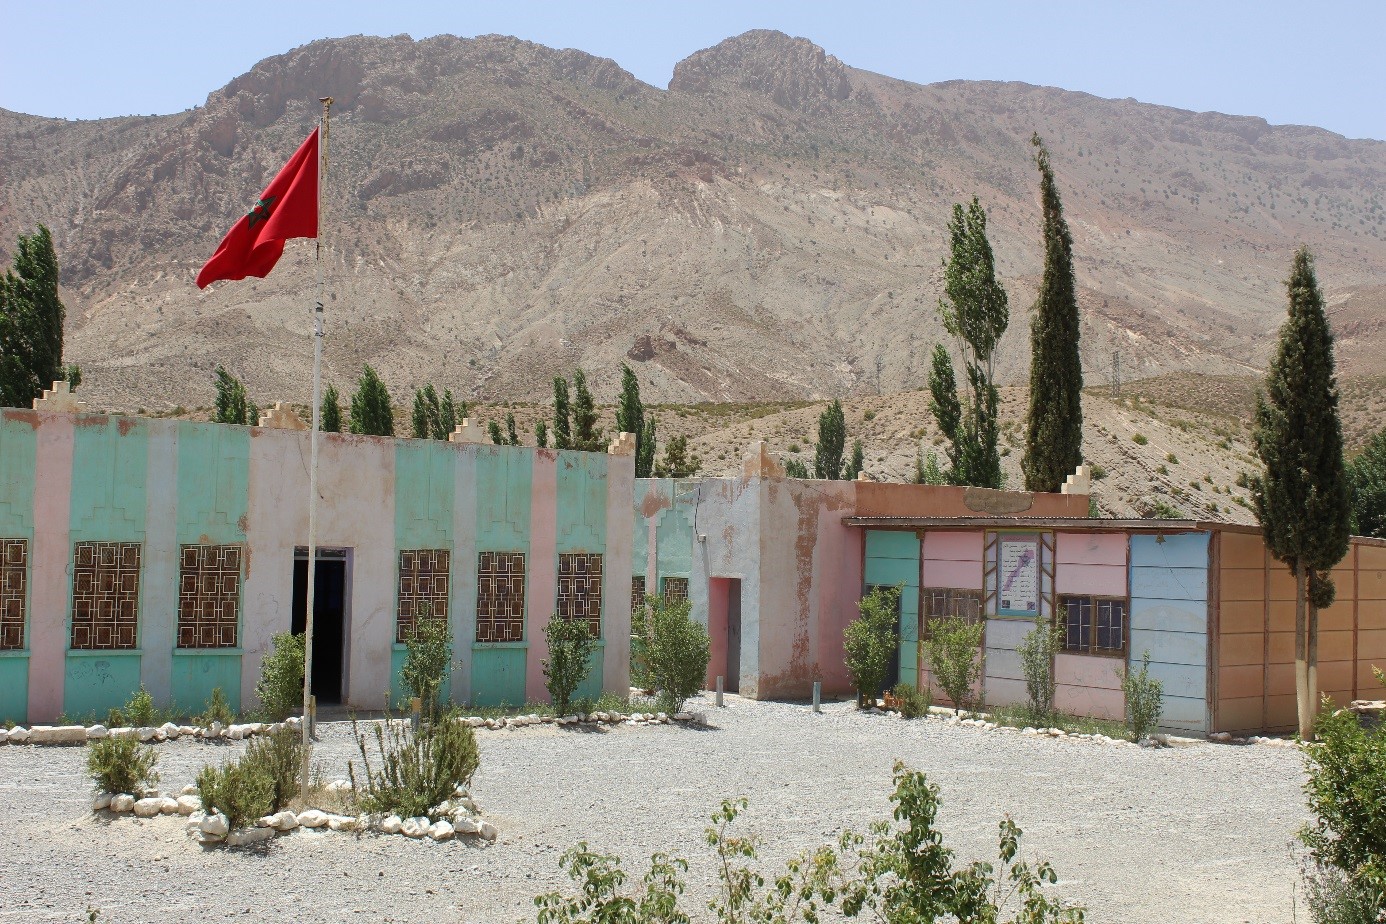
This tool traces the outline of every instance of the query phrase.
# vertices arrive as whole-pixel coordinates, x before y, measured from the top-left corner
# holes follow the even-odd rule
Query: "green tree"
[[[587,386],[584,372],[580,368],[574,371],[573,380],[573,406],[572,423],[573,431],[572,440],[574,449],[589,452],[601,452],[606,448],[602,438],[602,430],[597,425],[599,418],[592,396]]]
[[[632,433],[636,439],[635,474],[637,478],[647,478],[653,474],[655,451],[654,441],[655,425],[653,415],[646,417],[640,394],[637,377],[628,365],[622,364],[622,390],[616,414],[617,431]]]
[[[818,440],[815,453],[814,470],[814,477],[819,479],[838,480],[842,475],[846,433],[845,417],[840,402],[836,399],[821,413],[818,424]]]
[[[853,443],[852,453],[844,475],[846,480],[855,480],[861,473],[864,469],[864,448],[861,440],[857,439]]]
[[[548,656],[540,661],[545,684],[556,713],[561,716],[566,715],[573,695],[591,671],[591,660],[596,648],[597,640],[586,621],[578,619],[564,619],[554,615],[546,625],[544,631]]]
[[[329,432],[340,433],[342,426],[342,420],[339,395],[334,385],[329,385],[323,395],[320,416],[320,424],[322,432]]]
[[[517,446],[521,444],[518,436],[516,422],[513,412],[507,412],[505,420],[506,424],[506,441],[508,445]]]
[[[416,615],[414,626],[406,638],[406,655],[400,670],[400,681],[409,695],[420,699],[423,712],[431,721],[438,711],[444,682],[451,664],[452,640],[446,617],[432,615],[430,608],[425,602]]]
[[[27,407],[55,382],[67,378],[62,359],[65,310],[58,294],[59,269],[50,231],[41,224],[35,234],[18,236],[12,268],[0,278],[0,406]]]
[[[1044,221],[1045,263],[1038,297],[1034,306],[1031,333],[1032,354],[1025,454],[1022,464],[1027,491],[1057,492],[1082,461],[1082,374],[1080,354],[1080,326],[1072,259],[1072,239],[1063,211],[1046,147],[1036,133],[1031,142],[1037,149],[1035,160],[1041,176],[1041,193]]]
[[[258,422],[258,412],[247,398],[246,390],[242,382],[219,365],[214,372],[216,395],[212,422],[240,425],[252,425]]]
[[[791,458],[784,461],[785,474],[786,478],[807,479],[811,477],[806,464],[802,460]]]
[[[64,366],[62,373],[62,379],[68,383],[70,391],[75,392],[82,382],[82,374],[80,365],[74,363]]]
[[[358,387],[351,400],[350,429],[351,433],[380,436],[393,436],[393,414],[390,397],[386,386],[372,367],[366,364],[358,383]]]
[[[961,426],[962,414],[952,363],[944,346],[937,343],[933,352],[929,384],[930,397],[929,408],[939,425],[941,432],[948,443],[946,451],[948,464],[944,476],[948,484],[956,482],[963,465],[963,439]]]
[[[439,410],[433,433],[433,438],[445,442],[455,430],[459,422],[459,418],[453,396],[450,389],[445,389],[439,405]],[[463,404],[463,413],[465,416],[465,404]]]
[[[949,697],[956,711],[972,707],[973,693],[984,672],[984,656],[981,647],[985,625],[983,621],[970,622],[960,617],[945,617],[928,620],[927,627],[928,639],[920,646],[928,651],[929,667],[935,681]]]
[[[1382,430],[1371,438],[1362,452],[1347,464],[1347,475],[1349,482],[1352,507],[1352,531],[1358,535],[1386,538],[1386,430]]]
[[[655,465],[655,477],[664,478],[688,478],[698,473],[702,462],[698,456],[689,454],[687,436],[681,435],[672,438],[666,443],[664,459]]]
[[[1311,740],[1317,696],[1318,610],[1331,604],[1335,591],[1329,573],[1349,548],[1350,507],[1334,368],[1333,341],[1310,252],[1302,246],[1294,255],[1288,287],[1289,309],[1262,393],[1258,393],[1253,438],[1265,470],[1252,480],[1253,505],[1270,552],[1290,569],[1296,580],[1296,687],[1300,735]]]
[[[506,445],[506,440],[497,421],[492,420],[488,422],[488,435],[494,445]]]
[[[936,348],[930,384],[935,415],[951,443],[955,483],[1000,489],[1001,469],[998,447],[998,395],[995,383],[995,349],[1009,322],[1007,295],[995,276],[995,261],[986,231],[986,213],[975,196],[967,207],[956,203],[949,225],[950,256],[943,264],[945,286],[937,308],[946,331],[953,336],[963,360],[968,400],[960,403],[947,352]],[[946,377],[940,365],[948,363]]]
[[[645,633],[643,659],[649,678],[658,690],[660,710],[672,714],[682,711],[686,701],[704,687],[710,656],[710,640],[706,627],[691,618],[691,602],[687,600],[673,600],[657,595],[646,598]]]
[[[875,587],[858,602],[860,615],[846,626],[844,633],[844,647],[846,667],[853,684],[858,692],[858,706],[865,709],[874,706],[876,697],[888,681],[888,673],[892,656],[896,653],[901,587]]]
[[[422,389],[416,389],[412,409],[412,436],[416,439],[426,439],[431,438],[432,431],[427,404]]]
[[[553,382],[554,404],[554,416],[553,431],[554,447],[559,450],[572,449],[571,411],[568,381],[562,377],[554,377]]]
[[[914,480],[915,484],[940,485],[945,485],[949,483],[947,475],[940,466],[936,454],[931,451],[926,455],[920,450],[916,455]]]
[[[535,428],[536,445],[540,448],[547,448],[549,435],[547,423],[541,419],[536,423]]]

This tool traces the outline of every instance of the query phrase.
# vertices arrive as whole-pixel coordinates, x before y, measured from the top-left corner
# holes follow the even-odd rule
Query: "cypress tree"
[[[350,421],[350,432],[358,434],[385,436],[393,436],[393,414],[388,390],[373,368],[366,364],[358,383],[358,387],[351,400]]]
[[[602,431],[597,425],[599,418],[592,396],[587,387],[584,373],[580,368],[574,371],[573,380],[574,396],[572,422],[573,431],[572,436],[573,448],[583,451],[594,452],[603,450]]]
[[[22,365],[31,390],[22,406],[27,406],[54,382],[64,379],[62,359],[65,310],[59,296],[59,269],[50,231],[41,224],[36,234],[18,236],[14,265],[11,301],[20,326],[19,336],[24,346]]]
[[[933,353],[929,384],[930,397],[929,408],[948,443],[946,451],[948,463],[946,474],[949,483],[957,482],[963,464],[963,443],[961,427],[962,412],[957,392],[952,363],[944,346],[937,343]]]
[[[637,449],[636,460],[636,471],[637,477],[652,477],[654,471],[656,447],[656,417],[652,414],[646,418],[645,429]]]
[[[502,433],[499,424],[493,420],[488,422],[488,434],[493,444],[498,445],[505,445],[506,441]]]
[[[244,424],[248,426],[258,426],[261,413],[257,403],[253,401],[247,401],[244,419]]]
[[[1358,535],[1380,538],[1386,538],[1386,430],[1382,430],[1373,436],[1359,455],[1346,465],[1352,505],[1352,531]]]
[[[698,456],[689,454],[687,436],[679,435],[668,441],[663,462],[656,465],[656,477],[667,478],[685,478],[696,475],[702,462]]]
[[[554,448],[561,450],[572,449],[571,422],[571,414],[568,381],[562,377],[555,377],[553,381],[554,403],[554,421],[553,428]]]
[[[1025,455],[1022,466],[1028,491],[1056,492],[1082,461],[1082,433],[1080,331],[1072,257],[1072,241],[1045,146],[1037,134],[1031,138],[1036,150],[1035,162],[1040,173],[1045,247],[1045,263],[1039,294],[1034,307],[1031,334],[1032,353]]]
[[[855,480],[860,473],[864,470],[864,447],[860,439],[853,441],[853,447],[851,456],[844,476],[846,480]]]
[[[513,412],[507,412],[505,420],[506,422],[507,444],[514,446],[520,445],[515,418]]]
[[[332,432],[337,433],[341,432],[342,421],[339,395],[334,385],[329,385],[323,394],[320,415],[320,426],[322,432]]]
[[[617,431],[632,433],[636,439],[635,474],[638,478],[649,477],[653,466],[653,445],[647,445],[653,443],[653,418],[650,419],[648,434],[646,420],[636,375],[628,365],[622,364],[622,390],[616,413]]]
[[[842,475],[846,432],[845,417],[840,402],[835,399],[832,403],[820,416],[818,426],[818,440],[815,453],[814,474],[817,479],[838,480]]]
[[[227,424],[243,425],[247,423],[249,409],[244,385],[237,378],[226,371],[222,366],[218,365],[215,371],[215,382],[216,396],[212,421]]]
[[[432,432],[429,417],[427,404],[422,389],[416,389],[412,409],[412,436],[416,439],[426,439],[431,438]]]
[[[540,448],[548,448],[548,427],[545,421],[541,419],[536,423],[535,428],[536,445]]]
[[[446,441],[455,430],[458,424],[457,409],[450,389],[445,389],[439,407],[437,423],[433,436],[436,440]]]
[[[786,478],[804,479],[808,479],[810,476],[807,466],[802,460],[792,458],[785,460],[784,465]]]
[[[26,399],[32,401],[31,392],[23,361],[26,351],[22,338],[22,324],[20,316],[20,306],[15,289],[16,283],[12,272],[8,270],[0,278],[0,407],[27,407]]]
[[[1296,687],[1300,735],[1307,740],[1313,736],[1313,720],[1318,698],[1317,667],[1318,610],[1331,604],[1335,592],[1329,573],[1349,548],[1350,505],[1334,368],[1333,341],[1310,252],[1302,246],[1294,256],[1288,285],[1288,317],[1280,332],[1278,347],[1256,406],[1254,440],[1265,470],[1252,481],[1254,507],[1270,552],[1290,569],[1296,579]]]

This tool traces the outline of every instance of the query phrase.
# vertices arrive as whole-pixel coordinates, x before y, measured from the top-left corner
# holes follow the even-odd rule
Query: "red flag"
[[[292,238],[316,238],[318,231],[318,128],[314,130],[262,193],[254,207],[230,229],[214,254],[197,275],[196,283],[200,289],[218,280],[239,280],[251,276],[263,278],[273,269],[282,254],[285,240]]]

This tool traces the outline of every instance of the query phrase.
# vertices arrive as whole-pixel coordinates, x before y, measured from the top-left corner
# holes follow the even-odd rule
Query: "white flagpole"
[[[321,409],[321,362],[324,331],[324,275],[322,263],[324,224],[322,213],[323,192],[326,179],[327,151],[331,97],[320,98],[322,109],[319,130],[318,159],[318,231],[315,243],[316,300],[313,316],[314,328],[314,347],[312,401],[312,428],[310,434],[310,455],[308,525],[308,557],[305,614],[305,647],[302,726],[303,760],[301,775],[301,791],[306,797],[310,783],[311,761],[310,707],[312,675],[317,536],[316,508],[317,504],[318,438]]]

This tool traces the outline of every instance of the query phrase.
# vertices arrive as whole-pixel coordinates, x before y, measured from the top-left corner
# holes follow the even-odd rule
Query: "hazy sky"
[[[1351,137],[1386,138],[1386,0],[1339,2],[1108,0],[1101,2],[800,2],[559,2],[416,2],[383,0],[95,3],[0,0],[0,108],[70,119],[173,112],[189,108],[260,60],[319,38],[355,34],[430,36],[499,33],[610,57],[646,82],[663,88],[679,58],[751,28],[772,28],[809,38],[850,65],[920,83],[960,78],[1014,80],[1192,109],[1263,116],[1273,123],[1315,124]]]

